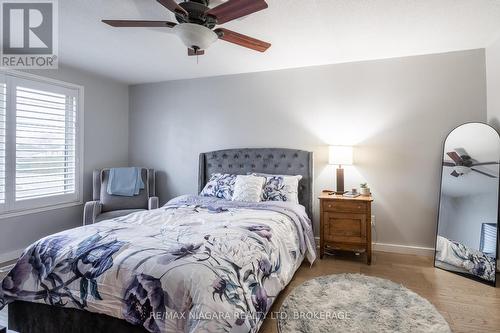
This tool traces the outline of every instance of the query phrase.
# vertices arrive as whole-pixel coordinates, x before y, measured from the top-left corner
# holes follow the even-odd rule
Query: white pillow
[[[237,175],[234,186],[234,190],[232,198],[233,201],[254,202],[260,202],[261,198],[262,191],[266,178],[252,175]]]
[[[262,201],[286,201],[295,203],[299,203],[298,200],[298,185],[303,176],[299,175],[293,176],[285,175],[281,175],[261,174],[255,173],[252,175],[259,176],[264,176],[266,180],[262,193]]]

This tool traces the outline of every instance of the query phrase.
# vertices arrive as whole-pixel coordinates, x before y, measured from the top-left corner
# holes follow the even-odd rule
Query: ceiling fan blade
[[[474,163],[472,166],[490,165],[496,165],[500,164],[499,162],[482,162],[480,163]]]
[[[456,166],[456,164],[452,162],[447,161],[443,161],[443,166],[452,167]]]
[[[452,152],[448,152],[446,153],[456,164],[460,164],[458,163],[462,162],[462,158],[454,151]]]
[[[471,169],[471,170],[484,175],[491,178],[498,178],[498,177],[487,173],[476,169],[474,168]]]
[[[166,27],[171,28],[173,27],[177,24],[172,22],[166,21],[155,21],[133,20],[102,20],[102,22],[111,26],[116,27]]]
[[[235,32],[224,28],[220,28],[213,30],[218,34],[219,38],[225,41],[232,43],[251,49],[261,52],[265,52],[271,45],[271,44],[251,37],[241,34]]]
[[[263,0],[230,0],[226,2],[209,10],[204,14],[214,16],[217,20],[217,24],[222,24],[230,21],[253,13],[264,9],[268,8],[267,3]]]
[[[461,165],[469,167],[471,167],[474,162],[476,162],[467,152],[464,148],[455,148],[454,150],[462,160]]]
[[[454,149],[456,153],[457,152],[459,156],[470,156],[466,151],[464,148],[456,148]]]
[[[157,0],[158,2],[166,8],[173,12],[181,15],[188,16],[188,12],[178,4],[177,3],[175,0]]]
[[[203,50],[194,50],[190,48],[188,48],[188,56],[195,56],[204,55],[205,51]]]
[[[459,173],[454,170],[453,171],[450,175],[455,177],[459,177],[461,175]]]

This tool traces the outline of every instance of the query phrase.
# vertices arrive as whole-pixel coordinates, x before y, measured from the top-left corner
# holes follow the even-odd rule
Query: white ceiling
[[[174,21],[174,16],[154,0],[60,0],[60,60],[62,64],[91,71],[128,83],[140,83],[261,71],[335,63],[435,53],[487,47],[500,35],[500,1],[494,0],[268,0],[269,8],[240,20],[227,23],[224,27],[273,43],[272,47],[263,54],[221,41],[211,46],[196,64],[196,57],[188,57],[185,47],[168,29],[144,28],[113,28],[101,23],[100,19],[162,19]]]
[[[500,144],[498,135],[494,129],[487,125],[476,123],[471,123],[459,127],[452,132],[446,140],[445,147],[445,153],[443,158],[446,162],[452,160],[445,154],[458,148],[463,148],[471,157],[479,162],[483,162],[500,161]],[[488,193],[496,196],[498,191],[498,179],[491,178],[474,172],[458,177],[454,177],[449,174],[453,171],[452,167],[443,167],[442,192],[447,195],[453,197],[458,197],[477,194]],[[478,166],[474,168],[492,175],[499,176],[499,169],[498,165],[488,165],[486,166]]]

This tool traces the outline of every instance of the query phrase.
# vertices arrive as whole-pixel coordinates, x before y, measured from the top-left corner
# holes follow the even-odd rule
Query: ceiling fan
[[[211,0],[191,0],[178,3],[174,0],[156,0],[162,5],[175,14],[176,19],[178,23],[166,21],[128,20],[102,20],[102,22],[114,27],[159,27],[172,28],[174,32],[182,41],[188,49],[188,56],[203,55],[205,50],[218,39],[261,52],[265,52],[272,44],[233,31],[223,28],[215,28],[215,26],[237,19],[267,8],[268,6],[264,0],[229,0],[212,8],[209,7]]]
[[[467,174],[472,171],[483,175],[492,178],[498,178],[498,176],[493,175],[483,171],[481,171],[473,167],[488,165],[498,165],[500,162],[479,162],[471,157],[463,148],[457,148],[453,151],[445,153],[453,160],[451,161],[443,161],[443,166],[450,167],[454,168],[450,175],[455,177],[459,177]]]

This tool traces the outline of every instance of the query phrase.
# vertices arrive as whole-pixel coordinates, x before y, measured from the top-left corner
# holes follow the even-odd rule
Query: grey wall
[[[346,186],[357,186],[363,179],[369,182],[375,197],[374,210],[376,217],[376,241],[383,243],[434,247],[442,143],[448,132],[460,123],[471,121],[486,121],[486,86],[484,49],[463,52],[334,65],[239,75],[139,85],[130,87],[129,157],[131,165],[143,165],[159,169],[158,190],[163,202],[177,195],[196,192],[198,153],[217,149],[241,147],[285,147],[307,149],[315,152],[315,187],[316,197],[323,188],[332,188],[334,169],[327,165],[327,144],[344,144],[355,145],[355,166],[347,168]],[[315,199],[315,224],[318,224],[317,203]]]
[[[457,218],[458,203],[455,197],[450,196],[443,194],[440,199],[439,221],[438,230],[438,235],[445,237],[449,239],[454,239],[452,237],[454,220]]]
[[[486,57],[487,79],[487,90],[488,102],[487,106],[488,110],[488,122],[498,130],[500,130],[500,38],[486,49]]]
[[[126,166],[128,162],[128,89],[127,85],[106,79],[70,68],[61,68],[57,70],[46,70],[32,71],[31,73],[80,85],[85,86],[84,107],[85,111],[84,124],[84,200],[90,200],[92,195],[91,175],[94,168],[109,166]],[[0,218],[0,257],[4,257],[10,253],[22,249],[34,241],[49,234],[81,225],[83,208],[79,206],[65,208],[11,218]]]
[[[497,212],[498,200],[497,196],[489,193],[456,197],[443,197],[441,201],[439,235],[443,236],[451,240],[457,241],[469,247],[479,250],[480,243],[481,227],[483,223],[496,223],[497,219]]]

